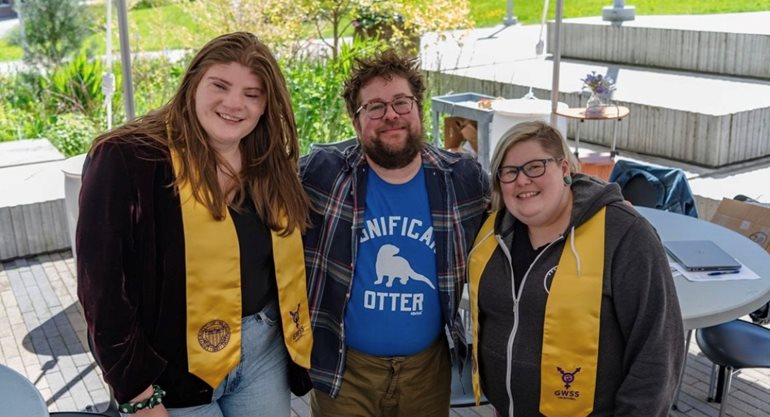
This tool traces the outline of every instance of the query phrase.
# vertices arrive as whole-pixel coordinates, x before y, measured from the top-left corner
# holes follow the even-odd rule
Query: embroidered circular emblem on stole
[[[221,320],[212,320],[204,325],[198,332],[198,341],[202,348],[210,352],[216,352],[222,350],[228,343],[230,339],[231,330],[228,324]]]

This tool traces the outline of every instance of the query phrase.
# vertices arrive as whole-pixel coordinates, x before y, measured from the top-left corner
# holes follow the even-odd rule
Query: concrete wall
[[[631,114],[617,125],[617,148],[713,168],[754,159],[770,155],[770,107],[721,115],[705,114],[685,110],[660,107],[655,105],[618,101],[617,104],[629,107]],[[505,97],[521,97],[528,91],[528,87],[504,82],[478,79],[465,76],[427,71],[431,84],[441,95],[450,92],[470,92]],[[613,131],[617,121],[585,121],[581,127],[580,135],[581,140],[609,147],[612,143]],[[572,107],[585,107],[587,96],[575,91],[562,92],[559,99]],[[570,120],[568,130],[568,136],[575,139],[579,121]],[[551,95],[547,90],[534,89],[536,96],[543,97]]]
[[[70,247],[64,195],[64,175],[62,171],[64,156],[53,147],[47,139],[27,139],[0,143],[0,181],[2,192],[0,196],[0,261],[66,249]]]
[[[55,200],[9,207],[0,207],[0,261],[70,248],[70,242],[68,234],[64,199]]]
[[[725,75],[770,79],[770,35],[695,30],[670,29],[651,27],[615,26],[608,24],[590,24],[565,21],[562,26],[563,35],[562,56],[572,58],[603,62],[608,62]],[[552,53],[553,22],[548,22],[548,52]]]

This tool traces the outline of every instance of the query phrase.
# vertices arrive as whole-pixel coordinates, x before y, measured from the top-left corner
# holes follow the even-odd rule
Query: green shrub
[[[336,60],[304,57],[286,60],[281,63],[284,70],[292,100],[302,152],[307,152],[311,143],[326,143],[347,139],[355,134],[342,97],[343,84],[350,72],[355,58],[371,54],[384,46],[379,42],[355,42],[352,46],[344,44]]]
[[[137,0],[134,4],[130,6],[131,10],[150,9],[148,8],[164,7],[172,4],[177,2],[174,0]]]
[[[27,0],[21,4],[25,28],[26,45],[25,50],[25,61],[32,64],[41,65],[47,68],[53,68],[58,65],[71,53],[80,49],[84,39],[92,32],[91,25],[92,20],[89,16],[89,9],[79,0]]]
[[[44,132],[43,137],[49,139],[54,146],[61,152],[69,157],[87,152],[93,139],[99,130],[95,125],[88,117],[81,113],[66,113],[58,116],[53,124],[48,127]]]
[[[162,106],[168,102],[179,85],[183,72],[192,56],[188,55],[184,59],[177,61],[172,61],[165,57],[147,59],[143,58],[137,59],[133,62],[132,69],[135,93],[135,107],[137,115],[141,115]],[[122,90],[119,95],[122,101]]]
[[[103,105],[104,97],[102,90],[102,77],[105,67],[100,60],[96,59],[89,60],[82,51],[76,57],[58,67],[48,76],[40,79],[42,91],[48,96],[47,107],[51,113],[60,113],[79,112],[88,114],[94,112]]]
[[[49,121],[45,116],[34,112],[17,109],[12,107],[4,106],[0,115],[0,142],[31,138],[37,138],[44,137],[44,133]]]
[[[38,111],[41,107],[41,102],[40,98],[43,93],[40,83],[42,78],[39,72],[27,70],[18,72],[4,77],[0,75],[0,101],[10,108],[15,108],[27,111]]]

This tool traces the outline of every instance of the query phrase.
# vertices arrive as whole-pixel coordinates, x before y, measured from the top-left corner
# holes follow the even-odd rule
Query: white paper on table
[[[741,280],[746,280],[759,279],[760,277],[749,268],[743,264],[738,273],[732,273],[716,275],[707,275],[710,273],[719,271],[700,271],[696,272],[692,271],[688,271],[676,262],[670,261],[671,272],[673,276],[682,275],[686,280],[697,282],[718,281]]]

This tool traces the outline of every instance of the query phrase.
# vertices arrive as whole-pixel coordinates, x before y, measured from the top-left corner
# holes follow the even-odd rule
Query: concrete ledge
[[[561,67],[560,100],[572,107],[584,107],[589,96],[581,90],[581,78],[591,71],[614,75],[619,80],[614,99],[617,104],[628,107],[632,113],[618,125],[617,149],[667,158],[701,166],[716,168],[759,158],[770,156],[770,85],[766,82],[743,81],[726,77],[705,77],[694,74],[652,70],[630,67],[609,67],[605,64],[570,61],[563,61]],[[452,91],[466,91],[508,98],[522,97],[532,86],[536,97],[550,98],[551,79],[552,62],[545,60],[523,60],[454,70],[427,71],[432,86],[440,95]],[[612,122],[586,121],[581,129],[581,140],[607,146],[611,144],[614,126]],[[578,121],[570,121],[568,135],[574,139]]]
[[[714,15],[712,25],[702,23],[704,16],[699,16],[699,27],[688,27],[685,16],[639,16],[633,21],[615,25],[596,17],[563,20],[562,31],[564,36],[562,46],[562,56],[577,59],[717,74],[770,80],[770,12]],[[548,22],[548,52],[552,52],[554,22]]]
[[[0,195],[0,260],[5,260],[66,249],[70,246],[64,196],[64,176],[62,169],[65,162],[64,157],[44,139],[38,140],[22,140],[0,144],[0,183],[3,187],[3,191]]]
[[[0,260],[4,261],[10,259],[66,249],[71,248],[67,228],[64,199],[55,200],[11,207],[0,207]]]

